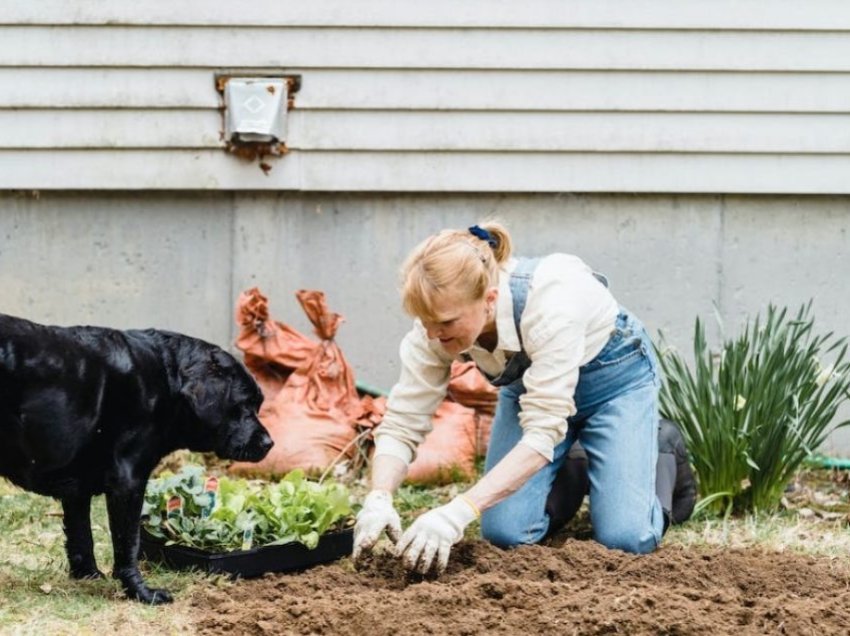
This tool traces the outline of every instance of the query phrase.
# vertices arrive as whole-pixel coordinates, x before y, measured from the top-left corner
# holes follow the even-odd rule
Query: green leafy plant
[[[148,533],[163,540],[217,552],[293,542],[299,542],[312,549],[318,544],[320,536],[331,530],[343,527],[352,519],[352,513],[349,492],[343,485],[331,482],[320,483],[306,479],[302,470],[294,470],[277,482],[259,482],[225,477],[209,478],[201,466],[187,465],[178,474],[166,473],[148,482],[142,513],[142,526]]]
[[[701,504],[708,512],[769,511],[778,507],[785,488],[802,462],[819,447],[831,431],[850,422],[832,423],[841,404],[850,397],[850,365],[845,338],[835,338],[832,333],[814,335],[810,301],[791,318],[786,310],[769,305],[765,321],[758,315],[737,339],[724,341],[719,353],[712,352],[707,345],[703,323],[697,318],[694,335],[694,367],[693,372],[679,353],[661,346],[658,357],[665,378],[660,397],[662,415],[680,424],[698,475]]]

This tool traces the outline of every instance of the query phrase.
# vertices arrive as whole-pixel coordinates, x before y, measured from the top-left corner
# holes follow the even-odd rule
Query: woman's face
[[[481,334],[494,328],[495,303],[498,293],[497,288],[490,288],[482,300],[461,302],[450,296],[435,299],[432,307],[435,318],[431,320],[422,319],[422,323],[425,328],[429,339],[438,339],[444,350],[451,355],[455,356],[471,348]]]

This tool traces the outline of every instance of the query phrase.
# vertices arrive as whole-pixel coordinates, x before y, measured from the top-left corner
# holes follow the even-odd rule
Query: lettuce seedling
[[[293,470],[277,482],[261,482],[225,477],[209,477],[202,466],[187,465],[177,474],[167,472],[148,482],[142,513],[142,527],[150,534],[170,544],[180,544],[215,552],[224,552],[261,546],[299,542],[311,549],[315,548],[323,534],[349,525],[352,518],[350,495],[346,487],[334,482],[317,482],[308,480],[301,469]]]

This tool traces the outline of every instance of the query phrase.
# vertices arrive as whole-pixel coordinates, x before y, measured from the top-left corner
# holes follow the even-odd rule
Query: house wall
[[[682,0],[672,12],[663,0],[593,2],[545,0],[401,3],[388,0],[213,3],[198,0],[100,3],[47,0],[26,3],[5,0],[0,9],[0,189],[363,191],[380,192],[622,192],[835,194],[850,192],[850,80],[850,6],[846,2],[766,0],[750,2]],[[286,156],[268,159],[269,172],[225,152],[215,75],[222,72],[297,75],[302,79],[290,116]]]
[[[654,338],[662,330],[669,344],[690,352],[694,318],[701,316],[714,343],[720,340],[714,306],[729,336],[737,334],[744,320],[772,303],[795,308],[812,298],[817,331],[850,335],[850,295],[845,293],[850,261],[850,201],[845,197],[670,195],[640,195],[284,193],[134,193],[41,192],[38,199],[27,193],[0,193],[0,312],[61,324],[89,323],[121,327],[159,327],[185,332],[230,348],[236,332],[232,311],[240,291],[257,285],[270,299],[272,316],[307,333],[313,333],[293,295],[300,288],[325,290],[330,309],[347,317],[337,337],[359,380],[388,389],[398,374],[397,346],[411,323],[401,310],[397,292],[397,271],[406,253],[424,237],[444,227],[463,227],[483,217],[498,216],[511,227],[519,254],[533,255],[559,251],[575,253],[609,276],[616,298],[643,318]],[[825,450],[850,456],[850,436],[845,432],[834,435]]]
[[[795,306],[813,297],[819,326],[848,335],[848,219],[850,178],[850,5],[842,0],[714,0],[663,1],[445,0],[411,3],[388,0],[257,0],[247,4],[189,0],[0,2],[0,310],[46,322],[165,327],[182,331],[228,346],[234,336],[233,303],[240,290],[257,284],[271,297],[274,315],[309,331],[292,294],[298,287],[324,288],[332,308],[348,316],[338,337],[362,380],[389,387],[397,371],[395,345],[409,324],[398,308],[395,275],[405,252],[430,232],[498,214],[511,225],[521,252],[573,251],[610,275],[616,296],[681,348],[687,348],[695,315],[712,321],[713,305],[733,333],[744,316],[773,302]],[[298,76],[301,84],[288,114],[287,154],[267,159],[269,171],[226,152],[216,74]],[[838,434],[829,449],[850,455],[850,438]]]

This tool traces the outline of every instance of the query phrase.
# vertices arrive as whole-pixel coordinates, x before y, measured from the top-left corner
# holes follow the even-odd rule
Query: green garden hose
[[[382,389],[373,386],[364,382],[356,381],[355,386],[358,393],[375,397],[387,396],[388,392]]]
[[[813,455],[806,463],[816,468],[835,469],[850,470],[850,458],[831,457],[822,455]]]

